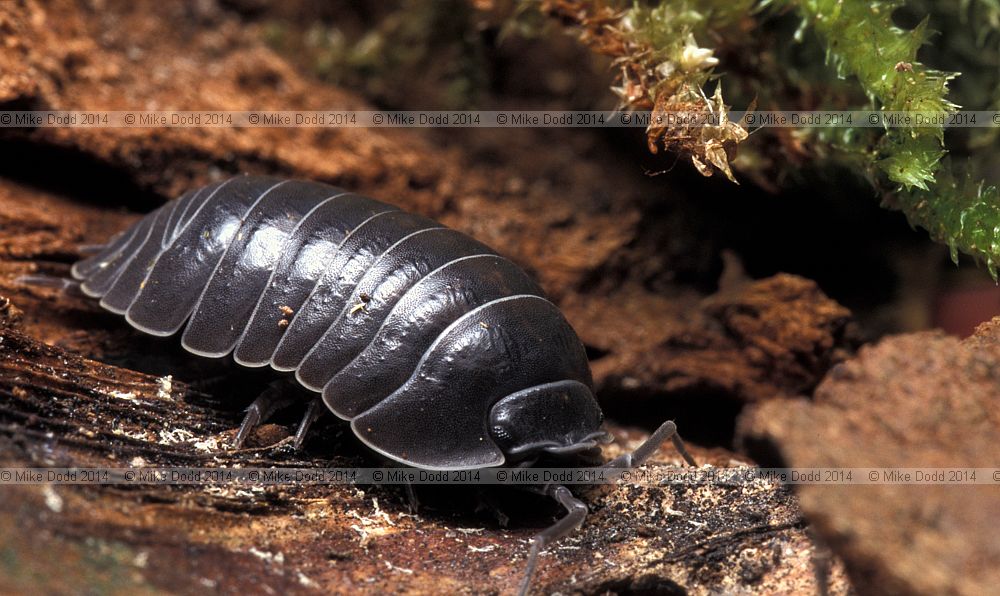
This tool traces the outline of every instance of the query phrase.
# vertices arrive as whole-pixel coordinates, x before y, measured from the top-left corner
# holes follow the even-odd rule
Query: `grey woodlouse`
[[[601,428],[603,415],[593,395],[591,374],[584,347],[564,317],[524,271],[476,240],[422,216],[326,184],[261,176],[241,176],[193,190],[157,209],[71,267],[81,290],[143,332],[164,337],[183,329],[182,345],[205,358],[232,355],[240,365],[293,372],[300,385],[322,395],[311,403],[295,437],[298,446],[322,405],[350,423],[355,435],[375,451],[402,464],[429,470],[464,470],[505,465],[528,466],[540,461],[586,462],[599,456],[599,443],[610,438]],[[535,488],[565,506],[567,515],[534,538],[522,590],[526,591],[541,548],[581,525],[588,509],[562,485]],[[665,422],[639,449],[605,464],[614,467],[638,466],[668,438],[692,465],[672,422]],[[276,392],[267,390],[251,405],[236,440],[237,445],[275,408]]]

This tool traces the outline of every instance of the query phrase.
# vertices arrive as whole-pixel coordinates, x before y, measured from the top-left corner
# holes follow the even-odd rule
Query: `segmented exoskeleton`
[[[83,291],[145,333],[166,337],[183,329],[182,344],[187,350],[205,357],[233,356],[241,365],[292,372],[300,385],[319,394],[327,409],[350,422],[353,432],[373,450],[406,465],[432,470],[469,469],[505,465],[529,465],[542,458],[576,461],[599,454],[598,441],[606,438],[584,347],[562,314],[522,269],[475,240],[427,218],[321,183],[244,175],[194,190],[150,213],[71,268]],[[542,545],[571,531],[582,522],[587,508],[562,486],[538,487],[567,507],[568,515],[536,538],[529,562],[529,575]],[[643,461],[667,438],[685,454],[671,422],[666,422],[640,449],[607,465],[624,466]],[[237,446],[270,410],[267,392],[251,406],[236,441]],[[296,438],[300,443],[310,421],[322,410],[314,400]]]

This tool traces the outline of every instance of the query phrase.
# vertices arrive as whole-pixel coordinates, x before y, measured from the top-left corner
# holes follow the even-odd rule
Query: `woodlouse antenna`
[[[647,460],[669,439],[687,464],[691,466],[697,466],[696,462],[687,450],[677,430],[676,424],[672,421],[666,421],[644,442],[633,452],[619,456],[607,463],[604,467],[615,468],[624,468],[642,465]]]

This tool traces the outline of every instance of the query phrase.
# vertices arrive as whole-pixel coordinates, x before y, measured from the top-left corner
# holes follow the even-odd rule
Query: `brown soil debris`
[[[108,571],[101,582],[110,593],[135,589],[189,592],[204,587],[259,593],[263,585],[288,593],[404,591],[410,593],[438,593],[442,590],[487,593],[510,592],[522,573],[528,538],[537,531],[522,515],[544,527],[554,510],[539,518],[537,498],[506,529],[462,506],[469,494],[426,508],[417,516],[406,513],[405,497],[394,487],[315,486],[292,484],[243,489],[226,486],[5,486],[0,529],[15,565],[0,568],[7,585],[57,590],[68,581],[85,582],[99,565]],[[257,432],[258,449],[228,450],[239,415],[205,406],[207,398],[182,381],[170,380],[170,392],[164,392],[164,380],[91,361],[39,343],[9,328],[0,332],[0,452],[3,466],[95,466],[344,467],[372,464],[343,433],[328,426],[322,432],[337,438],[299,454],[287,448],[287,433]],[[770,482],[743,486],[606,486],[583,491],[593,513],[581,532],[553,547],[543,558],[536,585],[547,591],[570,590],[594,593],[652,585],[682,588],[694,594],[749,588],[773,591],[806,588],[812,583],[810,547],[790,492]],[[46,558],[31,555],[42,550],[59,552],[73,563],[54,574]],[[609,458],[643,438],[617,431],[622,444],[609,447]],[[698,450],[695,457],[721,465],[747,465]],[[843,576],[835,576],[837,591],[843,591]]]
[[[995,467],[1000,459],[995,433],[1000,421],[1000,318],[981,326],[974,336],[963,341],[937,333],[921,333],[892,337],[862,349],[857,357],[832,369],[815,393],[814,400],[764,403],[748,414],[743,422],[744,441],[756,450],[773,449],[787,465],[798,467],[888,467],[892,468]],[[803,509],[825,542],[845,560],[854,584],[865,593],[980,594],[992,592],[1000,580],[1000,542],[994,529],[1000,508],[995,485],[884,485],[805,485],[798,487]]]
[[[824,295],[814,282],[794,275],[783,274],[762,280],[738,282],[703,300],[651,297],[644,299],[623,291],[617,303],[623,307],[611,312],[589,311],[593,318],[581,324],[585,341],[613,353],[595,362],[595,377],[607,387],[625,392],[654,390],[667,393],[709,388],[751,402],[808,394],[831,367],[851,354],[856,344],[849,311]],[[664,319],[663,312],[674,313],[668,325],[657,325],[650,322]],[[617,341],[630,343],[628,347],[617,345]]]

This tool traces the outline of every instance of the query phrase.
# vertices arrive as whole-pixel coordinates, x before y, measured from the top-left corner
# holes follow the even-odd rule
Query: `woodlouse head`
[[[492,438],[504,453],[508,462],[520,462],[540,459],[593,458],[598,444],[607,435],[601,429],[603,415],[589,387],[581,382],[568,380],[539,385],[514,393],[500,400],[492,407],[490,415],[490,430]]]

